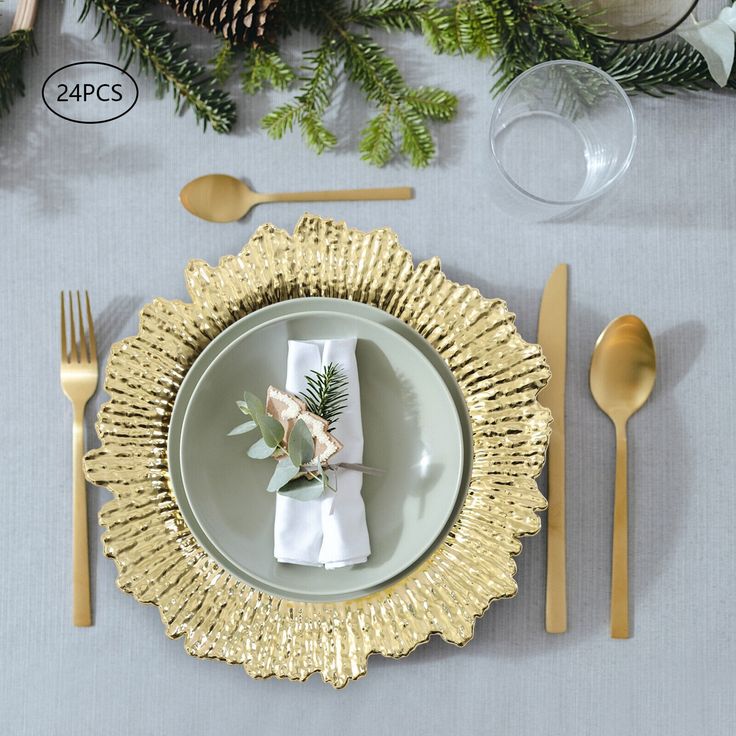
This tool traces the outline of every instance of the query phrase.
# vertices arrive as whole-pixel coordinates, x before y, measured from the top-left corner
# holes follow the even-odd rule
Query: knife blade
[[[560,264],[554,270],[545,287],[541,301],[538,329],[538,340],[550,366],[551,376],[547,385],[539,394],[539,401],[552,412],[553,422],[548,453],[548,527],[545,628],[548,633],[564,633],[567,629],[565,500],[565,395],[567,332],[568,264]]]

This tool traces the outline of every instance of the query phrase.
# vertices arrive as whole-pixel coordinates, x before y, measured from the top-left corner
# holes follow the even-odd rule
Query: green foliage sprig
[[[22,68],[23,60],[27,52],[35,53],[35,47],[32,30],[16,30],[0,38],[0,116],[9,111],[16,98],[24,95],[25,89],[22,74]]]
[[[299,88],[293,100],[278,107],[263,118],[262,126],[272,138],[279,139],[296,127],[309,147],[319,153],[338,145],[337,135],[325,124],[325,118],[333,103],[338,80],[343,76],[360,89],[366,99],[376,110],[362,131],[359,149],[364,160],[381,167],[398,154],[407,157],[414,166],[425,167],[437,152],[429,123],[450,121],[457,112],[457,98],[451,92],[431,87],[413,87],[407,84],[396,62],[370,34],[371,30],[432,32],[436,24],[441,24],[442,13],[433,0],[282,0],[280,6],[283,25],[278,30],[282,39],[295,31],[307,30],[318,36],[320,42],[317,47],[306,52],[299,70],[292,69],[276,48],[245,48],[237,51],[242,57],[241,87],[248,94],[260,92],[266,83],[281,90],[298,79]]]
[[[299,419],[291,430],[288,443],[284,439],[285,432],[283,426],[278,420],[266,413],[264,405],[254,394],[245,391],[243,400],[237,402],[239,408],[250,419],[230,431],[229,436],[237,436],[257,430],[261,436],[247,451],[249,457],[256,459],[276,458],[277,462],[273,475],[266,488],[267,492],[279,492],[297,500],[310,500],[319,497],[325,489],[330,488],[327,475],[320,464],[316,472],[304,467],[314,460],[315,444],[311,432],[303,420]]]
[[[684,41],[659,41],[642,44],[618,43],[602,37],[606,30],[588,7],[572,7],[563,0],[455,0],[446,10],[437,30],[429,40],[435,50],[444,53],[460,53],[495,59],[497,76],[493,91],[498,92],[523,71],[543,61],[558,59],[572,59],[592,64],[608,72],[629,92],[643,92],[659,96],[672,92],[677,88],[711,88],[715,86],[702,55]],[[728,86],[736,87],[736,78],[732,75]]]
[[[266,491],[282,493],[297,500],[310,500],[318,497],[326,490],[337,491],[329,482],[327,470],[343,468],[371,475],[380,475],[383,471],[358,463],[341,462],[336,464],[322,463],[315,455],[315,440],[307,424],[299,417],[285,440],[285,427],[275,418],[268,414],[262,400],[245,390],[243,400],[236,402],[239,409],[249,419],[230,430],[228,436],[243,435],[257,430],[261,437],[247,449],[248,456],[255,459],[276,459],[277,464]],[[306,377],[307,389],[299,396],[304,399],[307,410],[328,422],[328,426],[337,419],[347,405],[347,376],[339,365],[331,363],[320,371],[313,371]]]
[[[315,370],[305,377],[307,384],[305,391],[300,393],[309,411],[324,419],[328,422],[328,429],[330,429],[347,405],[348,395],[348,378],[344,371],[339,364],[331,363],[319,371]]]
[[[236,112],[231,98],[219,88],[239,67],[241,86],[246,94],[260,93],[267,85],[283,90],[296,82],[299,86],[293,99],[267,114],[261,123],[271,137],[280,138],[296,127],[309,147],[320,153],[336,146],[339,138],[326,121],[342,77],[358,87],[374,110],[361,132],[359,148],[363,160],[380,167],[400,155],[416,166],[426,166],[435,155],[436,147],[430,124],[452,120],[457,110],[457,99],[453,93],[432,87],[413,87],[407,84],[397,63],[373,37],[373,31],[421,33],[436,53],[473,55],[493,60],[497,76],[491,91],[495,94],[520,73],[540,62],[555,59],[576,59],[605,69],[629,91],[662,96],[679,88],[712,88],[714,84],[702,55],[683,41],[659,41],[641,45],[617,43],[603,38],[600,22],[585,5],[573,7],[564,0],[280,0],[279,26],[273,30],[274,45],[236,48],[225,40],[212,61],[214,79],[190,57],[163,24],[149,13],[143,0],[84,0],[83,18],[92,6],[99,12],[101,29],[121,37],[121,54],[128,64],[134,58],[154,75],[161,91],[171,89],[178,104],[190,104],[198,118],[222,133],[231,130]],[[305,54],[298,69],[292,68],[280,51],[288,35],[302,29],[317,36],[317,45]],[[736,76],[732,75],[728,86],[736,88]]]
[[[604,59],[603,68],[631,93],[641,92],[655,96],[660,96],[673,93],[676,88],[695,89],[710,89],[715,86],[704,58],[693,46],[681,40],[676,42],[664,43],[652,42],[633,47],[623,46],[617,48]],[[733,73],[728,81],[728,87],[736,89],[736,77]]]
[[[119,56],[126,68],[136,59],[141,70],[150,73],[156,81],[159,95],[171,90],[175,101],[176,112],[188,105],[205,128],[209,124],[216,132],[230,132],[236,118],[236,107],[229,95],[218,86],[216,80],[208,74],[205,68],[188,55],[186,46],[178,42],[174,33],[152,14],[144,0],[84,0],[80,20],[84,20],[94,8],[98,17],[98,32],[109,38],[118,37],[120,47]]]

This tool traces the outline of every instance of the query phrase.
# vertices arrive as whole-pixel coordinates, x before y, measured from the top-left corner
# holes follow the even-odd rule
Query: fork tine
[[[66,330],[65,307],[64,292],[60,291],[61,315],[61,348],[62,362],[69,362],[69,356],[67,350],[67,334]]]
[[[97,362],[97,349],[90,303],[88,292],[85,289],[86,307],[88,322],[89,342],[90,358],[91,362]]]
[[[80,357],[83,362],[89,363],[90,361],[89,353],[84,328],[84,321],[83,317],[80,293],[78,289],[76,293],[77,299],[80,339]]]
[[[71,341],[71,360],[74,362],[79,362],[79,356],[77,348],[77,338],[76,333],[72,295],[71,291],[68,292],[69,315],[70,319]]]

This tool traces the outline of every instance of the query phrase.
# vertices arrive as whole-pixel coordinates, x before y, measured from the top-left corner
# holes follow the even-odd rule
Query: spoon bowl
[[[654,386],[656,373],[656,355],[653,340],[645,324],[635,315],[626,315],[613,320],[604,330],[596,342],[590,370],[590,387],[597,405],[615,422],[620,421],[626,422],[647,400]]]
[[[241,219],[257,202],[253,200],[255,194],[245,183],[234,177],[222,174],[211,174],[194,179],[185,185],[180,192],[180,201],[187,210],[196,216],[212,222],[229,222]]]
[[[225,174],[210,174],[192,180],[183,187],[180,193],[180,201],[189,212],[200,218],[213,222],[231,222],[241,219],[257,204],[268,202],[348,201],[379,200],[396,200],[411,199],[414,191],[409,187],[391,187],[363,189],[279,193],[264,194],[253,191],[241,180]]]
[[[627,488],[627,445],[626,426],[629,418],[642,407],[652,392],[656,375],[656,354],[652,337],[643,321],[634,315],[625,315],[612,321],[601,334],[596,343],[590,367],[590,388],[596,403],[611,418],[616,430],[616,469],[611,588],[611,637],[616,638],[629,638],[628,571],[628,511]]]

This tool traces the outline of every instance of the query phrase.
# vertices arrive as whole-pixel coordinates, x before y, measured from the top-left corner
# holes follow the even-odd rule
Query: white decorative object
[[[695,21],[692,25],[684,27],[677,34],[702,54],[707,63],[709,71],[714,80],[719,86],[724,87],[727,83],[733,66],[736,26],[736,2],[731,6],[727,6],[721,11],[716,19],[700,22]]]

